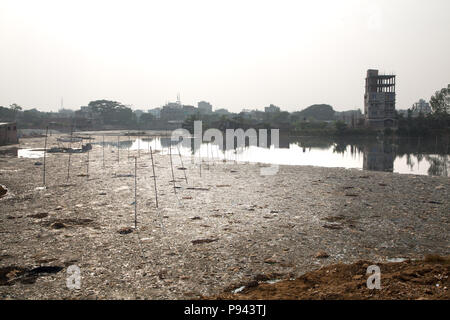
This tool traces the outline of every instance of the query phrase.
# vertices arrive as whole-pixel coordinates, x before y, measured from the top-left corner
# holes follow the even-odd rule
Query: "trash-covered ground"
[[[3,151],[0,160],[0,183],[8,190],[0,199],[0,299],[187,299],[223,294],[255,279],[273,275],[280,279],[295,278],[324,266],[341,263],[349,264],[361,260],[380,263],[399,258],[419,259],[428,254],[449,255],[450,178],[418,176],[333,168],[282,166],[274,176],[260,176],[261,165],[205,159],[201,167],[188,157],[183,157],[184,170],[174,147],[173,161],[176,186],[175,195],[168,152],[154,153],[159,208],[155,209],[155,194],[151,160],[148,151],[141,149],[137,164],[137,229],[134,229],[134,158],[138,152],[108,147],[104,148],[105,164],[103,168],[103,148],[94,141],[93,148],[89,153],[69,154],[60,153],[46,154],[46,178],[47,188],[43,188],[43,158],[20,158]],[[79,290],[66,288],[67,268],[76,264],[81,270],[81,286]],[[20,148],[44,148],[44,138],[21,139]],[[48,147],[58,146],[55,135],[49,138]],[[105,137],[114,143],[117,137]],[[70,171],[67,179],[70,158]]]
[[[352,264],[336,264],[323,267],[318,270],[307,273],[295,279],[275,280],[270,280],[269,276],[259,276],[245,286],[235,289],[235,293],[227,292],[212,299],[260,300],[357,300],[374,299],[378,300],[397,299],[404,300],[408,299],[425,300],[450,299],[449,289],[450,283],[450,257],[442,257],[428,254],[424,260],[395,262],[376,264],[380,269],[380,289],[374,288],[375,280],[369,279],[374,274],[367,274],[367,269],[375,263],[362,260]],[[368,290],[367,279],[372,288]]]

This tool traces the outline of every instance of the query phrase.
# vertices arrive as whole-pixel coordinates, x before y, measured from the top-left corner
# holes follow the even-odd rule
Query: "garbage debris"
[[[89,151],[92,150],[92,144],[88,143],[86,145],[82,145],[82,148],[74,148],[58,147],[54,147],[46,151],[49,153],[84,153]]]
[[[215,239],[202,239],[194,240],[191,242],[195,245],[199,244],[208,243],[214,242],[220,240],[217,238],[213,238]]]
[[[328,258],[329,256],[329,254],[324,251],[320,251],[316,253],[315,257],[320,259],[324,258]]]
[[[123,235],[132,233],[133,232],[133,228],[129,227],[123,227],[125,228],[121,228],[118,232],[119,234],[123,234]]]
[[[6,187],[4,185],[0,185],[0,197],[2,197],[6,195],[8,191]]]

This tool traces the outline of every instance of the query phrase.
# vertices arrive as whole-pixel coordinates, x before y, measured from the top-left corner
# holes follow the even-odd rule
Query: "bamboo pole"
[[[67,178],[67,182],[69,181],[70,173],[70,169],[71,153],[72,155],[71,148],[72,144],[73,130],[73,125],[71,128],[71,132],[69,146],[69,150],[68,165]]]
[[[87,180],[89,180],[89,160],[90,162],[89,155],[90,151],[88,148],[87,153],[87,174],[86,174],[87,176]],[[91,141],[90,136],[89,134],[88,138],[89,136],[89,145]]]
[[[169,153],[171,169],[172,177],[174,192],[176,195],[176,189],[174,173],[173,168],[172,155],[171,148],[172,150],[171,146],[171,142],[168,144],[170,145],[169,148]]]
[[[138,136],[138,156],[140,159],[140,136]]]
[[[154,164],[152,148],[150,146],[150,151],[152,166],[153,175],[154,181],[155,197],[156,204],[156,208],[158,208],[158,204],[157,187],[156,181],[155,168]]]
[[[105,145],[105,137],[103,134],[103,145],[102,149],[103,157],[103,168],[105,168],[105,155],[104,151]]]
[[[46,129],[45,142],[44,149],[44,153],[43,170],[43,185],[45,188],[46,184],[46,159],[47,145],[48,127],[47,125]]]
[[[181,166],[182,164],[182,169],[184,173],[186,184],[188,184],[188,182],[186,172],[186,168],[184,166],[180,150],[179,145],[177,145],[178,153],[180,158]]]
[[[130,136],[128,131],[128,140],[127,155],[127,160],[129,163],[130,159],[130,149],[131,141]]]
[[[137,227],[137,158],[135,157],[135,190],[134,189],[135,197],[134,205],[135,213],[135,230]]]
[[[120,141],[120,137],[118,134],[117,139],[117,153],[118,155],[117,160],[118,164],[120,162],[120,158],[119,151],[120,153],[119,148]]]

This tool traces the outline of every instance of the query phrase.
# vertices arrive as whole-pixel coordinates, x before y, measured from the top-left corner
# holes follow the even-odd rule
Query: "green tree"
[[[338,133],[340,133],[344,132],[347,127],[347,125],[342,121],[337,121],[335,124],[336,130],[337,128]]]
[[[445,114],[450,114],[450,85],[448,88],[444,88],[439,91],[438,91],[431,97],[430,102],[431,107],[433,115],[434,114],[440,115]]]
[[[95,100],[97,101],[92,101],[88,104],[89,112],[100,117],[104,124],[109,125],[113,125],[124,126],[129,127],[136,126],[136,115],[133,113],[132,109],[126,106],[119,102],[106,100]]]
[[[17,117],[17,113],[20,111],[22,111],[22,107],[18,105],[15,103],[14,103],[10,105],[10,109],[13,111],[14,115],[14,121]]]

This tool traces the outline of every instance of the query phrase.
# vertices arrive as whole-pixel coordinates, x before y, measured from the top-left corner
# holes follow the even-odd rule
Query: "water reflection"
[[[268,147],[262,147],[250,146],[247,138],[245,147],[236,148],[236,140],[234,147],[227,147],[225,142],[220,143],[215,141],[198,145],[194,143],[195,139],[191,138],[183,143],[172,142],[169,137],[125,138],[119,142],[115,141],[104,142],[106,146],[117,148],[133,150],[147,150],[151,148],[168,155],[170,146],[173,145],[172,153],[180,153],[184,155],[213,160],[251,162],[286,165],[305,165],[331,167],[355,168],[364,170],[416,174],[424,175],[449,176],[448,168],[450,164],[448,140],[441,140],[403,139],[351,138],[306,137],[289,137],[280,135],[279,147],[275,148],[269,141]]]
[[[369,144],[364,146],[364,152],[363,168],[364,170],[379,171],[394,172],[394,154],[393,149],[391,144],[386,143],[382,141],[383,142],[378,142]]]

